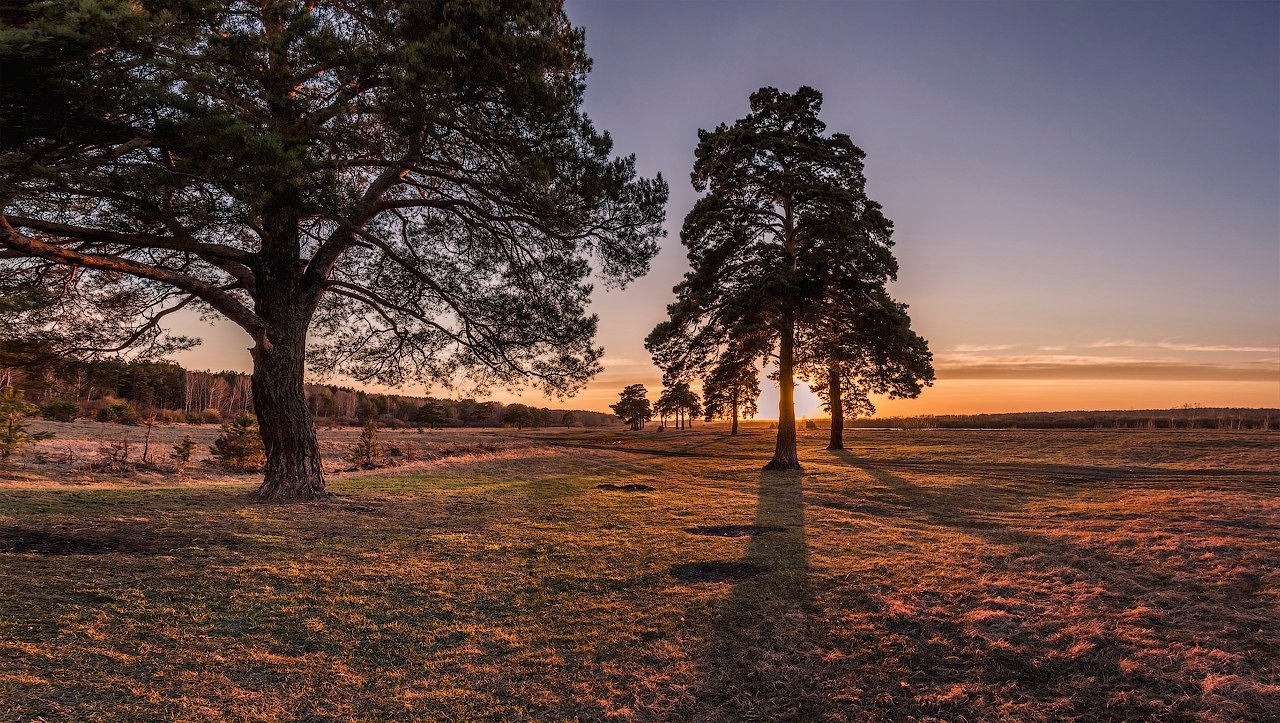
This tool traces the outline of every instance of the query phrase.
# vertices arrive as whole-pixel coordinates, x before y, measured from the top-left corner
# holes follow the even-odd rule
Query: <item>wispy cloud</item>
[[[1141,341],[1130,339],[1103,339],[1089,345],[1088,348],[1103,349],[1157,349],[1175,351],[1212,352],[1275,353],[1280,353],[1280,347],[1242,346],[1215,344],[1201,344],[1181,342],[1171,339],[1159,341]]]
[[[964,344],[955,346],[952,350],[953,352],[967,353],[995,351],[1000,351],[1016,348],[1018,344],[985,345]]]
[[[1280,381],[1280,361],[1271,359],[1234,363],[1192,363],[1178,360],[1047,354],[1035,355],[986,355],[940,356],[937,361],[938,378],[967,379],[1149,380],[1184,381]]]
[[[1040,346],[1037,348],[1041,351],[1065,351],[1068,347],[1064,345],[1048,345],[1046,346]]]
[[[615,367],[625,367],[636,366],[642,363],[634,359],[605,356],[600,359],[601,366],[606,368]]]

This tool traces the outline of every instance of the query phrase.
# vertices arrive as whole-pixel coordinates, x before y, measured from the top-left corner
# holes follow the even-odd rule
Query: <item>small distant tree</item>
[[[368,420],[365,424],[358,442],[353,446],[345,459],[357,469],[373,469],[383,466],[384,456],[377,434],[377,423],[373,420]]]
[[[24,392],[10,387],[6,387],[0,391],[0,424],[4,424],[0,431],[0,462],[6,461],[16,452],[24,446],[54,437],[51,432],[28,432],[29,425],[26,420],[39,411],[37,407],[23,400]]]
[[[672,416],[676,417],[676,428],[680,429],[679,420],[679,405],[676,399],[676,396],[670,387],[665,387],[653,405],[654,412],[660,417],[660,429],[665,429],[667,425],[666,420],[668,416]]]
[[[261,470],[265,463],[264,448],[256,417],[250,412],[241,412],[234,420],[223,425],[221,434],[210,448],[211,455],[225,466],[236,470],[249,471]]]
[[[468,398],[455,403],[454,408],[457,414],[458,419],[464,428],[469,426],[474,421],[476,405],[476,400]]]
[[[174,461],[179,474],[185,474],[186,469],[190,464],[197,446],[195,439],[189,433],[184,435],[182,439],[172,445],[173,450],[169,456]]]
[[[574,426],[575,422],[575,414],[571,411],[565,411],[561,417],[561,422],[566,428]]]
[[[439,401],[432,399],[427,399],[419,408],[414,417],[414,421],[420,429],[425,426],[434,430],[438,424],[442,424],[448,421],[448,412],[444,405]]]
[[[145,465],[149,460],[149,446],[154,428],[159,424],[156,412],[153,408],[145,416],[141,417],[139,422],[146,430],[144,437],[144,446],[142,456],[142,461]]]
[[[753,418],[757,412],[757,400],[760,393],[758,371],[752,364],[729,361],[717,365],[705,381],[703,388],[706,420],[729,418],[731,422],[731,435],[738,434],[739,418]]]
[[[534,420],[534,416],[531,409],[527,405],[521,404],[511,404],[506,407],[503,414],[503,423],[509,425],[513,425],[519,430],[525,426],[531,424]]]
[[[677,429],[683,429],[687,426],[691,426],[691,417],[701,413],[701,404],[699,396],[692,390],[687,382],[675,382],[668,385],[660,396],[657,405],[664,417],[668,414],[675,414]]]
[[[684,414],[684,420],[687,427],[692,428],[693,419],[701,415],[702,411],[701,398],[696,392],[693,392],[688,383],[682,383],[677,385],[678,402]]]
[[[676,404],[668,390],[665,389],[653,405],[653,412],[660,420],[660,431],[665,429],[667,425],[667,417],[675,415],[677,408]]]
[[[617,416],[630,426],[633,431],[643,429],[645,423],[654,417],[651,403],[647,397],[647,391],[643,384],[634,384],[624,388],[620,395],[619,401],[611,406]]]
[[[78,405],[72,402],[60,399],[52,399],[40,407],[40,414],[46,419],[51,421],[68,422],[73,422],[79,415],[80,410]]]
[[[487,423],[491,420],[495,413],[496,409],[496,403],[492,401],[477,402],[473,409],[472,414],[473,418],[480,423],[483,429],[487,427]]]

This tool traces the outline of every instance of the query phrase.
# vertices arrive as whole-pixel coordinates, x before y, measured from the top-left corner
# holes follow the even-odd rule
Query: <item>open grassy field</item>
[[[198,474],[192,480],[50,472],[56,465],[17,467],[0,480],[0,719],[473,720],[1280,720],[1280,433],[1195,431],[850,431],[847,452],[826,453],[821,432],[801,433],[803,474],[761,473],[773,441],[767,429],[751,428],[735,439],[715,426],[686,432],[438,432],[429,443],[469,453],[376,473],[343,473],[330,480],[337,499],[303,506],[248,502],[252,479]],[[48,450],[70,443],[83,424],[64,427]]]

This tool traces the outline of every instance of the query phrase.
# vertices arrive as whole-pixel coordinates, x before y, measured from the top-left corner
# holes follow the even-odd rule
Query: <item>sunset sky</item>
[[[828,130],[848,133],[867,154],[868,190],[895,222],[900,279],[893,289],[934,351],[939,381],[918,400],[880,403],[881,414],[1148,408],[1198,403],[1208,406],[1280,406],[1280,3],[1034,3],[569,2],[569,18],[585,28],[593,66],[585,110],[648,175],[661,172],[671,185],[667,236],[650,274],[625,290],[596,294],[606,369],[577,399],[559,402],[525,394],[524,402],[604,411],[626,383],[661,384],[641,342],[660,319],[686,264],[677,229],[696,197],[688,181],[697,130],[744,116],[749,93],[768,84],[789,91],[806,84],[823,91]],[[175,358],[190,368],[249,370],[248,337],[230,325],[211,327],[189,316],[176,323],[206,343]],[[776,417],[776,389],[761,399],[761,416]],[[797,414],[816,415],[813,396],[800,394]]]

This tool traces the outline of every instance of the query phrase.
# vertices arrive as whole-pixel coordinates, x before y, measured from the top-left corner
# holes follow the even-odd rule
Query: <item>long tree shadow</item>
[[[1202,680],[1208,672],[1267,679],[1267,658],[1274,652],[1275,636],[1260,631],[1280,629],[1280,616],[1268,606],[1253,573],[1242,574],[1239,584],[1209,584],[1162,569],[1148,560],[1075,543],[1064,537],[1027,530],[984,513],[991,511],[981,497],[959,506],[957,499],[881,469],[878,462],[837,451],[834,456],[858,467],[907,503],[903,518],[985,539],[996,546],[986,563],[988,580],[999,581],[1000,590],[971,590],[936,605],[927,616],[889,616],[891,632],[904,636],[908,669],[927,669],[932,680],[1015,685],[1018,699],[1065,706],[1058,712],[1124,718],[1204,715],[1214,711],[1244,718],[1280,713],[1280,709],[1246,686],[1207,697]],[[983,615],[1008,605],[1021,612],[988,618],[999,622],[998,647],[955,622],[967,615]],[[1233,658],[1221,671],[1200,670],[1203,646]],[[973,711],[971,700],[955,700],[927,712],[961,714]],[[1061,588],[1044,587],[1045,580],[1055,580]],[[1088,594],[1087,604],[1075,593]],[[909,712],[914,703],[895,712]]]
[[[823,653],[826,631],[816,606],[810,577],[804,519],[803,474],[766,472],[760,474],[758,502],[753,524],[691,529],[689,533],[752,537],[740,560],[676,565],[671,574],[690,583],[717,580],[734,584],[733,589],[712,621],[712,633],[700,658],[700,681],[664,717],[676,720],[811,720],[823,717],[828,704],[824,696]]]

